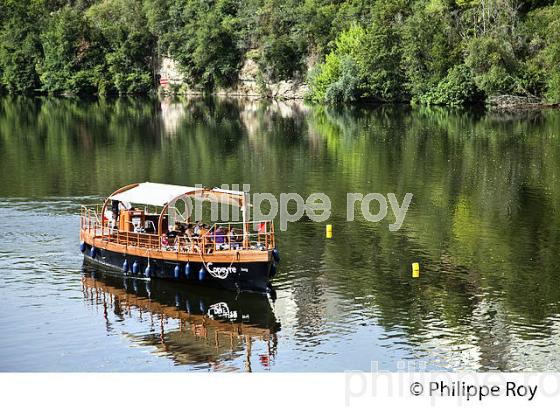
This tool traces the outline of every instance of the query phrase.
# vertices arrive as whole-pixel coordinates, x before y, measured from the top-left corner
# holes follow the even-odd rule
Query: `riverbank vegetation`
[[[505,94],[527,97],[535,101],[560,103],[560,1],[532,0],[304,0],[0,0],[0,85],[8,93],[133,94],[147,93],[157,88],[157,65],[163,55],[177,60],[190,86],[209,91],[234,84],[246,58],[254,59],[260,67],[260,81],[269,82],[294,79],[310,84],[309,100],[319,103],[336,104],[360,101],[411,102],[454,106],[483,101],[488,97]]]

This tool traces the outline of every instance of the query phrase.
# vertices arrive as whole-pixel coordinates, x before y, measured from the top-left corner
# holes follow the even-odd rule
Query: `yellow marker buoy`
[[[419,278],[420,274],[419,265],[419,263],[415,262],[413,263],[412,264],[412,277],[415,278]]]
[[[330,239],[331,237],[332,239],[332,226],[333,225],[330,224],[326,225],[326,238]]]

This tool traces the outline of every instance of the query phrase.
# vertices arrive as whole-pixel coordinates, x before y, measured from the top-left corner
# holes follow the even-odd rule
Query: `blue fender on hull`
[[[95,258],[96,256],[97,251],[95,247],[92,246],[92,249],[91,247],[89,255],[91,258]]]
[[[204,267],[201,267],[198,273],[198,275],[199,281],[203,281],[205,278],[205,272],[206,274]]]
[[[175,279],[179,279],[180,277],[180,269],[179,265],[176,265],[174,269],[174,275]]]
[[[184,273],[186,278],[189,279],[191,272],[191,268],[189,263],[188,261],[184,268]]]
[[[128,261],[129,260],[125,259],[122,266],[122,269],[124,273],[128,273],[129,268]]]
[[[86,249],[86,245],[85,242],[82,241],[80,244],[80,252],[83,253],[84,253]]]
[[[148,267],[147,265],[144,271],[144,275],[147,279],[148,278],[150,277],[152,272],[151,273],[151,268],[149,264]]]
[[[277,248],[275,248],[274,250],[273,248],[272,255],[273,257],[276,262],[280,262],[280,256],[279,252]]]
[[[136,260],[135,262],[134,260],[134,262],[132,266],[132,273],[134,274],[138,274],[139,270],[139,265]]]

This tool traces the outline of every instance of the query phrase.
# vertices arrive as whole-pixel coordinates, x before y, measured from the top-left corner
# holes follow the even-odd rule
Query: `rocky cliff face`
[[[292,80],[286,81],[281,81],[277,83],[268,84],[267,87],[268,92],[268,96],[275,99],[303,99],[309,90],[307,84],[299,82]]]
[[[219,95],[236,96],[259,97],[266,96],[263,87],[263,83],[259,84],[259,68],[256,62],[251,59],[246,59],[239,73],[236,85],[232,88],[220,89],[215,92]]]
[[[270,98],[280,100],[296,100],[303,99],[305,95],[309,90],[307,84],[293,80],[283,81],[273,83],[265,81],[261,76],[259,66],[253,59],[247,58],[244,63],[238,75],[236,85],[232,87],[217,89],[214,94],[225,96],[237,96],[257,98]],[[178,65],[175,61],[170,58],[166,57],[162,59],[159,72],[162,81],[161,90],[165,93],[201,94],[201,90],[194,90],[188,87],[184,80],[184,76],[180,73]]]
[[[184,83],[184,77],[179,69],[178,63],[174,60],[168,57],[162,57],[159,70],[160,80],[167,81],[170,86],[180,85]]]

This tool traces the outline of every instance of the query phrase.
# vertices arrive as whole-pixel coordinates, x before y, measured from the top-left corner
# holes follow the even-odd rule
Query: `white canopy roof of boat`
[[[244,191],[236,191],[214,188],[191,187],[158,183],[144,182],[109,197],[109,199],[132,203],[157,206],[164,206],[172,201],[184,196],[192,197],[197,200],[213,202],[224,203],[241,207],[244,203],[245,195]]]

